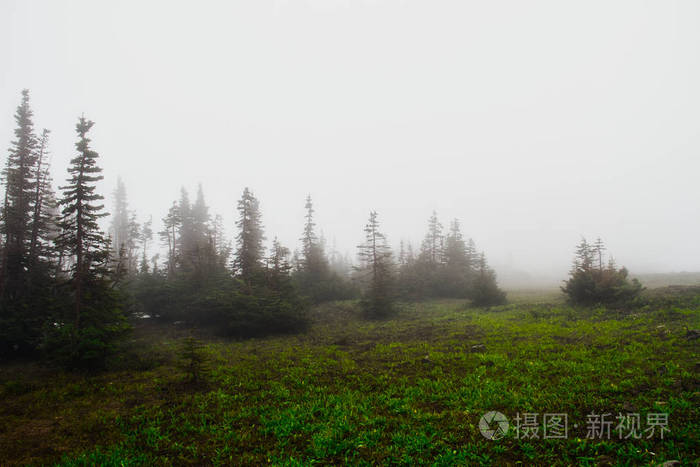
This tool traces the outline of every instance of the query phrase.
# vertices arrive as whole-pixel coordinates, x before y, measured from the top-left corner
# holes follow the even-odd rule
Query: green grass
[[[186,333],[171,326],[139,326],[128,351],[112,363],[110,372],[87,376],[51,371],[27,363],[0,366],[0,464],[121,465],[232,465],[388,464],[419,465],[655,465],[674,458],[695,466],[700,458],[700,418],[699,341],[686,340],[684,327],[700,328],[700,299],[687,306],[642,309],[624,313],[600,308],[577,310],[556,302],[529,304],[523,302],[487,310],[467,308],[462,302],[444,301],[405,305],[394,319],[377,322],[359,320],[353,302],[329,304],[314,310],[314,324],[307,334],[232,342],[208,338],[204,351],[210,359],[208,382],[190,386],[176,356],[178,341]],[[511,431],[503,440],[485,440],[477,426],[482,413],[496,409],[512,419],[517,412],[565,412],[569,418],[569,437],[565,440],[517,440]],[[643,426],[648,412],[668,412],[670,432],[661,438],[630,440],[586,440],[586,416],[592,412],[640,412]],[[470,351],[477,343],[486,346],[483,352]]]

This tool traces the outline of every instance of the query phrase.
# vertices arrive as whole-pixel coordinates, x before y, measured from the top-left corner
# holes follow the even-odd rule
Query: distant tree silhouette
[[[488,305],[503,303],[505,295],[498,287],[494,271],[485,264],[485,256],[476,252],[476,247],[472,239],[465,240],[458,220],[454,218],[447,233],[443,235],[443,228],[434,210],[428,222],[428,231],[421,245],[420,253],[415,258],[410,242],[400,257],[399,264],[398,287],[404,297],[414,299],[423,299],[432,297],[461,298],[470,298],[475,304]]]
[[[263,244],[264,236],[259,207],[259,203],[251,191],[246,187],[238,204],[239,219],[236,223],[239,232],[236,238],[236,242],[237,246],[233,263],[234,270],[245,282],[250,283],[261,270],[263,257]]]
[[[627,268],[617,269],[614,261],[611,257],[604,267],[604,257],[605,245],[599,237],[593,246],[583,237],[576,249],[570,276],[562,288],[571,303],[583,305],[606,304],[624,304],[632,300],[639,295],[643,288],[637,279],[629,280]]]
[[[385,236],[380,232],[377,213],[372,211],[364,230],[365,234],[365,242],[358,247],[361,266],[360,272],[366,277],[364,281],[365,285],[361,301],[362,308],[366,316],[373,318],[381,318],[390,315],[394,310],[394,275],[391,249],[387,244]]]
[[[506,303],[506,294],[497,285],[495,272],[488,266],[484,253],[480,254],[478,267],[474,281],[473,290],[471,294],[472,298],[472,303],[477,306],[485,306],[500,305]]]

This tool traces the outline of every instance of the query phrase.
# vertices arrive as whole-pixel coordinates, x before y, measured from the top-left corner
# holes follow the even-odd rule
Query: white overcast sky
[[[433,208],[446,224],[456,216],[498,270],[516,269],[557,277],[565,274],[579,236],[603,237],[618,260],[634,272],[700,270],[700,1],[617,1],[349,1],[59,1],[0,1],[0,147],[9,147],[21,89],[30,88],[36,126],[51,129],[55,185],[62,184],[75,139],[74,126],[80,113],[96,122],[92,135],[106,175],[101,192],[110,196],[119,175],[125,180],[132,206],[142,219],[152,214],[159,222],[183,185],[193,193],[201,181],[212,211],[222,214],[232,234],[236,201],[246,185],[260,198],[268,239],[275,235],[293,249],[302,231],[304,195],[313,194],[319,225],[340,250],[354,253],[370,208],[378,211],[389,239],[396,245],[401,238],[418,243]]]

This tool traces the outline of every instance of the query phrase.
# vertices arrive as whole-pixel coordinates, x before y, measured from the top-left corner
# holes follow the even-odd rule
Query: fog
[[[230,236],[234,234],[235,204],[246,185],[259,197],[268,240],[275,235],[293,250],[302,234],[305,195],[313,196],[319,227],[339,251],[354,254],[370,209],[376,210],[393,245],[404,239],[418,246],[434,209],[446,226],[456,216],[501,277],[523,270],[534,278],[563,279],[580,236],[604,238],[617,261],[634,272],[700,271],[700,3],[693,1],[510,2],[324,1],[177,2],[3,1],[0,6],[0,145],[7,148],[13,138],[13,114],[23,88],[30,88],[36,126],[50,128],[54,186],[62,185],[69,159],[74,155],[75,124],[81,113],[97,123],[91,135],[105,174],[100,191],[109,196],[121,175],[140,220],[153,216],[156,229],[183,185],[193,194],[201,182],[211,211],[223,215]]]

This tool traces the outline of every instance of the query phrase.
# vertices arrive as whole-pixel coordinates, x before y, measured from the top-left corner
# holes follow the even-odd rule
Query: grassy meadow
[[[700,329],[700,294],[656,300],[655,304],[631,310],[577,309],[566,306],[556,294],[521,292],[511,294],[511,304],[489,309],[471,308],[463,301],[436,301],[403,305],[397,316],[385,321],[361,320],[354,302],[336,302],[313,309],[313,326],[305,334],[234,341],[222,340],[201,329],[194,334],[202,341],[208,374],[198,382],[187,382],[187,370],[178,350],[190,332],[175,325],[160,325],[141,321],[107,371],[94,374],[65,373],[29,363],[0,364],[0,465],[316,465],[656,465],[676,459],[683,465],[697,465],[700,458],[700,341],[686,338],[686,328]],[[643,430],[649,413],[668,413],[668,431],[662,437],[620,439],[613,423],[610,439],[587,439],[587,415],[594,413],[639,413]],[[566,413],[568,420],[567,439],[520,439],[514,428],[516,414],[545,413]],[[481,435],[478,422],[485,411],[503,412],[512,426],[502,439],[490,440]]]

